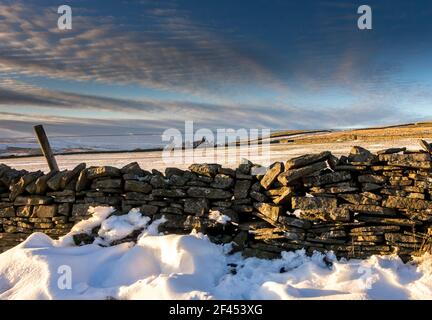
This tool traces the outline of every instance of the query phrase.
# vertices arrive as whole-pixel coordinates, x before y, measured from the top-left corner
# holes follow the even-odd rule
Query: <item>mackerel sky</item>
[[[135,1],[117,0],[67,1],[1,0],[0,5],[0,138],[28,136],[34,123],[44,123],[50,133],[59,135],[116,134],[159,132],[171,127],[182,128],[185,120],[194,120],[196,128],[240,128],[313,129],[359,127],[432,120],[432,2],[427,0],[407,1],[341,1],[235,0]],[[71,5],[73,12],[73,29],[60,31],[57,26],[57,8],[63,4]],[[373,30],[357,29],[357,8],[363,4],[371,5],[373,14]]]

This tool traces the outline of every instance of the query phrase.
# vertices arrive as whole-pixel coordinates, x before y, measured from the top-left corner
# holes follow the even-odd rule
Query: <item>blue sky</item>
[[[0,137],[28,135],[33,123],[44,123],[52,134],[117,134],[159,132],[171,127],[182,128],[185,120],[194,120],[196,127],[224,128],[310,129],[360,127],[432,120],[432,104],[432,3],[428,1],[279,1],[213,0],[157,1],[153,0],[131,1],[122,0],[88,1],[35,1],[8,0],[0,2]],[[57,7],[63,4],[71,5],[73,12],[73,29],[61,31],[57,29]],[[371,5],[373,15],[373,30],[357,29],[357,8],[363,4]]]

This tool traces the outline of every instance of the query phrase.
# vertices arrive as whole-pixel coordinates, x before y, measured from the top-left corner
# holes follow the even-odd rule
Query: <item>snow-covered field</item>
[[[432,299],[432,256],[428,255],[416,259],[413,263],[405,264],[396,256],[372,257],[366,260],[337,261],[331,253],[325,255],[317,253],[308,258],[303,251],[284,253],[281,259],[271,261],[254,258],[243,259],[239,254],[228,255],[229,245],[222,246],[213,244],[203,234],[177,235],[160,235],[156,232],[159,221],[151,223],[139,211],[133,210],[127,215],[108,217],[112,210],[105,208],[95,208],[93,218],[76,225],[70,234],[56,241],[40,233],[33,234],[22,244],[0,255],[0,299],[238,299]],[[72,233],[89,230],[102,222],[102,227],[94,244],[77,247],[72,244]],[[100,247],[107,241],[121,238],[132,231],[145,227],[137,244],[125,243],[111,247]]]
[[[59,155],[55,157],[61,169],[73,169],[78,163],[85,162],[90,166],[94,165],[97,166],[108,165],[121,167],[133,161],[137,161],[142,168],[148,170],[155,169],[163,171],[165,167],[173,166],[185,169],[192,163],[212,163],[216,162],[227,167],[235,167],[241,162],[242,158],[246,158],[258,164],[267,165],[265,162],[285,161],[290,158],[310,153],[317,153],[330,150],[335,156],[348,155],[352,146],[358,145],[366,148],[374,152],[380,150],[393,147],[406,147],[413,150],[420,150],[418,139],[407,138],[409,139],[389,140],[384,142],[354,141],[331,143],[309,144],[304,145],[298,144],[270,144],[268,155],[262,149],[258,154],[254,148],[246,149],[232,148],[221,148],[216,150],[210,149],[207,154],[201,150],[196,150],[192,153],[188,151],[180,153],[165,160],[161,151],[133,152],[102,154]],[[17,169],[25,169],[29,171],[43,170],[44,171],[49,170],[44,157],[31,157],[29,158],[23,158],[1,159],[0,163],[4,163]]]

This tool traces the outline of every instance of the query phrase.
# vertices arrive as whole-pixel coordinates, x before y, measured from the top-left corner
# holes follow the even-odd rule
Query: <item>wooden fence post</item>
[[[42,151],[47,161],[50,171],[59,171],[59,168],[49,143],[49,141],[42,125],[38,125],[33,127]]]

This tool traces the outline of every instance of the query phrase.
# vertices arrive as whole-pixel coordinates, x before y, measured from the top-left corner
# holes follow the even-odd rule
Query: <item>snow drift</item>
[[[156,232],[159,220],[149,225],[149,220],[135,209],[125,216],[109,216],[113,210],[105,208],[96,208],[92,218],[76,225],[69,234],[56,241],[41,233],[34,233],[27,240],[16,247],[0,255],[0,299],[7,299],[432,299],[432,256],[427,254],[405,265],[397,256],[374,256],[366,260],[337,260],[332,253],[316,253],[309,258],[303,250],[283,253],[281,259],[271,261],[254,258],[243,259],[240,254],[228,255],[231,246],[213,244],[202,234],[194,233],[187,235],[161,235]],[[95,225],[101,225],[99,236],[93,244],[77,247],[73,245],[72,237],[74,233],[91,230]],[[124,243],[110,247],[103,247],[107,242],[117,239],[144,227],[137,243]]]

